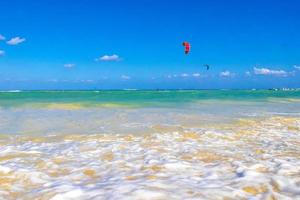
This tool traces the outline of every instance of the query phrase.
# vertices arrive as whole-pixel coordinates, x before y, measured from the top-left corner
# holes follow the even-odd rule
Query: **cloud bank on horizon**
[[[291,72],[287,72],[283,70],[274,70],[267,68],[258,68],[254,67],[254,74],[259,75],[267,75],[282,76],[289,76],[287,75],[291,74]]]

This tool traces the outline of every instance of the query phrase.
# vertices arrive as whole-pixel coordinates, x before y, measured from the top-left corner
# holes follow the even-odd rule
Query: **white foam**
[[[123,135],[111,135],[103,134],[86,136],[82,135],[49,136],[42,137],[42,142],[31,140],[25,136],[11,136],[4,144],[2,139],[0,156],[0,173],[7,182],[5,184],[0,181],[0,198],[7,199],[11,193],[16,192],[23,194],[26,199],[41,197],[55,200],[64,199],[221,199],[226,197],[236,199],[264,199],[272,195],[276,198],[283,199],[295,199],[299,198],[300,164],[300,151],[299,146],[300,136],[298,128],[288,128],[286,124],[277,119],[266,119],[250,125],[227,125],[226,128],[217,126],[205,129],[185,129],[172,132],[161,132],[148,135],[131,135],[127,137]],[[299,120],[295,119],[293,126],[299,126]],[[4,190],[4,186],[10,189]]]
[[[1,166],[0,164],[0,172],[7,174],[7,173],[11,172],[11,169],[9,167]]]
[[[65,193],[55,195],[55,196],[50,199],[52,200],[76,200],[82,198],[84,196],[84,192],[82,190],[78,189],[70,191],[69,191]]]

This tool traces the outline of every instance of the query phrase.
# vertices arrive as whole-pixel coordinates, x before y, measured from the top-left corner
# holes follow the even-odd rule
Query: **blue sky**
[[[196,89],[221,88],[259,88],[282,87],[300,87],[300,0],[252,0],[247,1],[229,0],[225,1],[217,0],[206,1],[194,0],[175,1],[159,0],[112,0],[108,1],[90,0],[43,0],[39,1],[31,0],[2,0],[0,6],[0,89],[111,89],[134,88],[146,89],[167,88],[192,88]],[[192,46],[190,55],[184,55],[182,41],[189,41]],[[202,64],[209,64],[211,68],[208,72]]]

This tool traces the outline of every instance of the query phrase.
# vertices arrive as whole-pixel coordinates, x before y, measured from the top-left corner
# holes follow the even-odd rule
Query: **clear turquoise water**
[[[31,91],[9,92],[0,92],[0,133],[11,134],[22,134],[26,133],[39,134],[69,134],[73,133],[80,134],[91,134],[104,133],[115,134],[132,133],[136,134],[153,132],[152,127],[156,125],[164,125],[190,127],[197,127],[210,124],[215,125],[221,123],[229,123],[240,119],[253,117],[258,118],[263,118],[275,116],[299,116],[300,110],[300,91],[240,90],[174,90],[152,91],[120,91]]]
[[[122,105],[139,107],[160,106],[165,106],[169,107],[172,106],[176,107],[197,101],[215,101],[254,102],[268,102],[278,100],[300,99],[300,91],[292,91],[250,90],[174,90],[152,91],[125,91],[119,90],[121,91],[34,91],[12,92],[0,92],[0,107],[9,107],[18,106],[35,103],[78,103],[84,106],[92,106],[99,104],[109,103]]]
[[[185,90],[181,91],[166,90],[162,91],[44,91],[0,92],[0,199],[159,199],[295,199],[299,199],[300,167],[300,91],[238,90]]]

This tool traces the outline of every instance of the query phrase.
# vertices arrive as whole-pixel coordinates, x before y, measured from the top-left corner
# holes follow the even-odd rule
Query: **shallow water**
[[[0,199],[179,199],[300,199],[300,102],[299,92],[278,91],[116,91],[90,92],[40,92],[0,93]]]

